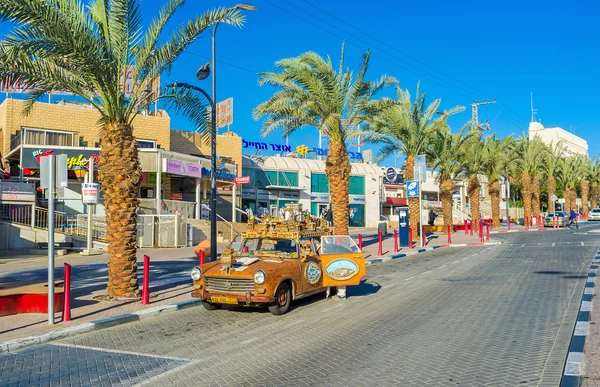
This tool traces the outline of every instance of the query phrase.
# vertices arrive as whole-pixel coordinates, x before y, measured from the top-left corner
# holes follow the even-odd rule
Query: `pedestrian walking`
[[[432,210],[429,211],[428,219],[428,223],[430,226],[434,226],[435,220],[436,219],[438,215]]]
[[[570,229],[571,225],[575,224],[575,225],[578,230],[579,226],[578,228],[577,216],[578,216],[576,211],[573,209],[571,209],[570,216],[570,220],[569,227]]]

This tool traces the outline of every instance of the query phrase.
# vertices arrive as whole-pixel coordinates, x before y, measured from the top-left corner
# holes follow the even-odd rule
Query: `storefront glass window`
[[[349,227],[364,227],[365,223],[364,214],[364,205],[360,204],[349,204]]]
[[[328,193],[329,191],[328,180],[326,174],[312,173],[311,180],[311,192],[316,193]]]
[[[349,181],[349,194],[354,195],[365,195],[365,180],[364,176],[350,176]]]
[[[279,181],[278,185],[282,186],[297,187],[298,185],[298,172],[279,172]]]

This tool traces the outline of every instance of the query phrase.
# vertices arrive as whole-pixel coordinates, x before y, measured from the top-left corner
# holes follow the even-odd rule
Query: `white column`
[[[236,198],[237,188],[237,184],[234,183],[232,189],[232,222],[235,223],[236,221]]]
[[[156,214],[161,215],[162,213],[162,205],[161,207],[162,199],[162,195],[161,191],[162,183],[161,179],[162,171],[162,153],[157,151],[157,161],[156,184],[156,195],[155,204]]]
[[[196,202],[195,214],[195,218],[199,220],[201,217],[201,202],[202,204],[201,195],[201,191],[202,193],[201,186],[201,178],[196,178],[195,203]]]

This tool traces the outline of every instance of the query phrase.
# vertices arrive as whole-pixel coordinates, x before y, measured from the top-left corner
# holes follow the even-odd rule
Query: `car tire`
[[[288,310],[291,303],[291,290],[289,285],[286,281],[280,284],[275,293],[275,304],[270,306],[269,307],[269,311],[274,315],[281,315],[285,314]]]
[[[221,308],[223,306],[220,304],[215,304],[204,301],[202,301],[202,305],[206,310],[211,311],[217,310]]]

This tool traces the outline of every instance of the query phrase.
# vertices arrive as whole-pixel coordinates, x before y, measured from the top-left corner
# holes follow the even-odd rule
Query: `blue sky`
[[[441,96],[443,109],[462,104],[468,109],[451,120],[455,131],[471,118],[471,101],[497,98],[498,104],[480,108],[480,120],[490,120],[492,131],[501,136],[525,132],[531,117],[530,96],[532,91],[538,119],[547,127],[575,128],[575,133],[588,141],[591,157],[600,154],[597,92],[600,88],[600,53],[597,48],[600,25],[595,18],[600,10],[600,5],[593,0],[550,1],[492,1],[488,2],[431,0],[417,2],[382,0],[368,2],[352,0],[252,0],[258,11],[248,12],[246,25],[242,29],[221,25],[217,35],[218,83],[217,100],[234,97],[234,122],[231,129],[249,141],[259,140],[260,123],[252,119],[252,109],[270,96],[274,90],[257,86],[258,72],[274,70],[275,60],[312,50],[338,61],[342,41],[346,40],[346,63],[355,68],[367,47],[373,50],[368,78],[379,78],[383,73],[397,77],[402,87],[414,92],[418,80],[430,101]],[[210,91],[210,81],[195,81],[195,70],[210,57],[210,34],[207,33],[184,54],[171,73],[163,77],[163,83],[176,80],[194,82]],[[214,6],[232,5],[236,2],[214,1],[188,1],[172,25]],[[306,128],[290,138],[290,145],[317,146],[317,131]],[[164,0],[143,0],[144,17],[149,20]],[[173,128],[191,130],[191,125],[180,117],[173,117]],[[279,132],[261,142],[284,143]],[[2,34],[8,30],[5,25],[0,27]]]

